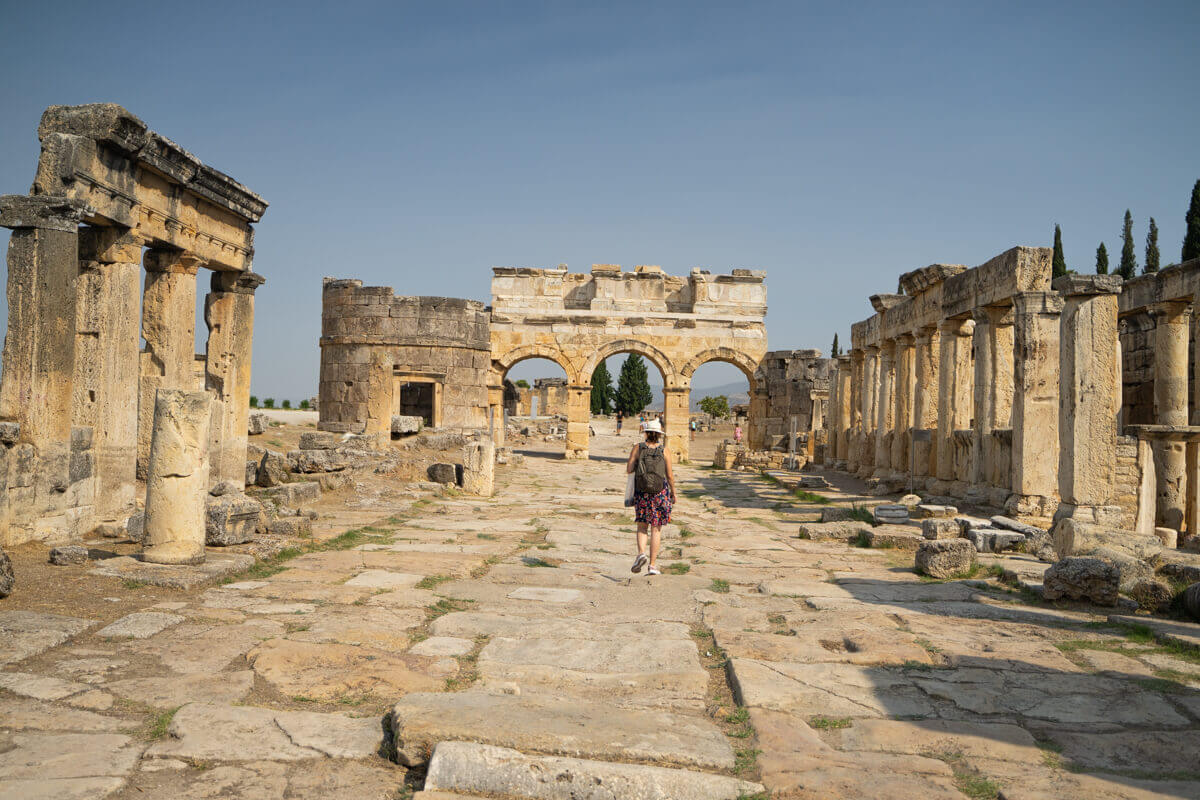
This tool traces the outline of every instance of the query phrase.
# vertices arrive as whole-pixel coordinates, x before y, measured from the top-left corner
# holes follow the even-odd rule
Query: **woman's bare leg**
[[[649,558],[649,563],[651,567],[656,566],[657,560],[661,545],[661,526],[653,526],[651,530]]]
[[[646,546],[647,524],[639,522],[637,525],[636,541],[637,545],[637,553],[640,554],[646,553]]]

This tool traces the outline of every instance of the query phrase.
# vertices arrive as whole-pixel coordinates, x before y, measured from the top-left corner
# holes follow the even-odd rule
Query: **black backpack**
[[[647,494],[657,494],[663,490],[666,485],[666,464],[663,447],[648,447],[639,444],[639,452],[635,468],[635,489],[639,492]]]

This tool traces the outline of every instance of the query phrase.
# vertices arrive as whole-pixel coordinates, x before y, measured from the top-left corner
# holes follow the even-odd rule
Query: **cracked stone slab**
[[[119,696],[158,708],[175,708],[193,702],[233,704],[243,698],[253,689],[254,673],[250,670],[241,670],[233,672],[223,672],[210,675],[201,673],[178,676],[154,677],[121,680],[106,684],[104,688]]]
[[[6,731],[51,731],[115,733],[128,726],[128,721],[78,709],[70,709],[28,698],[0,698],[0,718]]]
[[[23,610],[0,611],[0,665],[14,663],[38,654],[63,643],[94,625],[97,621],[73,617]]]
[[[88,574],[141,582],[166,588],[187,589],[210,584],[230,575],[243,571],[253,566],[255,560],[253,556],[245,554],[218,552],[208,549],[204,563],[196,565],[167,565],[147,563],[130,556],[121,556],[100,561]]]
[[[840,750],[922,755],[932,752],[956,752],[971,757],[975,756],[1022,762],[1036,762],[1041,760],[1042,753],[1031,734],[1019,726],[997,722],[979,723],[936,719],[907,721],[872,719],[857,720],[848,728],[831,732],[831,738]]]
[[[323,758],[304,761],[253,761],[212,765],[199,774],[186,763],[173,759],[150,759],[143,762],[142,770],[131,777],[127,796],[150,800],[293,800],[297,798],[310,798],[314,800],[396,800],[402,780],[395,767],[382,764]],[[152,765],[169,765],[162,769],[146,769]]]
[[[50,701],[66,698],[93,689],[88,685],[59,679],[47,676],[21,672],[0,672],[0,688],[21,696]]]
[[[185,617],[163,612],[135,612],[119,619],[96,632],[97,636],[113,638],[123,638],[146,639],[172,626],[184,621]]]
[[[396,761],[412,766],[424,763],[436,743],[449,740],[473,741],[530,752],[583,758],[643,760],[704,769],[731,769],[735,756],[727,738],[706,718],[646,709],[620,709],[605,701],[595,702],[569,697],[493,694],[477,691],[454,693],[421,693],[406,695],[392,709],[386,722],[394,738]]]
[[[193,703],[185,706],[176,713],[168,730],[168,739],[154,744],[147,752],[147,756],[226,761],[245,761],[264,760],[291,761],[325,757],[334,758],[364,758],[378,751],[381,735],[378,719],[355,719],[337,714],[284,711],[256,707]]]
[[[122,778],[130,772],[140,757],[143,745],[124,735],[109,733],[20,732],[7,735],[7,742],[10,747],[0,754],[0,781],[15,780],[50,780],[110,777]]]
[[[742,705],[805,715],[826,715],[839,717],[932,716],[937,712],[933,702],[898,670],[842,664],[817,663],[810,664],[771,663],[734,657],[728,664],[734,696]]]
[[[301,695],[321,700],[332,699],[348,695],[373,693],[392,694],[435,690],[443,686],[447,671],[431,674],[441,668],[420,656],[395,655],[368,647],[323,643],[299,642],[286,639],[272,639],[260,645],[247,655],[247,659],[257,674],[286,696]],[[457,672],[457,662],[450,661],[451,669]]]
[[[566,796],[579,800],[627,800],[631,798],[669,798],[673,800],[732,800],[764,791],[762,785],[718,775],[663,767],[593,761],[573,758],[528,756],[514,750],[469,742],[443,742],[436,746],[427,775],[424,789],[512,796],[537,800],[558,800]]]

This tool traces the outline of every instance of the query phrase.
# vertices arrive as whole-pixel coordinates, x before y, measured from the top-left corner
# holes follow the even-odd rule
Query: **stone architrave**
[[[255,273],[213,272],[211,288],[205,302],[205,321],[209,330],[205,361],[206,388],[222,402],[222,411],[217,428],[211,432],[215,446],[210,455],[211,481],[215,484],[226,480],[244,489],[246,449],[249,426],[249,406],[255,291],[265,280]]]
[[[1053,286],[1064,298],[1060,327],[1060,390],[1059,423],[1060,446],[1058,484],[1061,503],[1057,516],[1061,518],[1083,515],[1095,520],[1097,508],[1110,504],[1115,480],[1117,424],[1121,392],[1118,352],[1118,297],[1122,281],[1118,275],[1068,275],[1056,279]]]
[[[208,393],[165,389],[156,394],[153,432],[148,470],[143,561],[165,564],[193,564],[203,562],[206,531],[206,505],[209,474],[208,453],[211,397]]]
[[[940,332],[939,397],[937,444],[937,477],[943,481],[956,481],[954,431],[967,428],[970,420],[973,379],[971,372],[971,338],[974,322],[969,319],[953,319],[942,322]]]
[[[115,227],[83,227],[80,232],[80,274],[76,294],[78,303],[74,391],[75,425],[92,427],[96,478],[96,511],[98,519],[112,522],[128,517],[135,506],[138,410],[138,383],[129,379],[139,371],[138,333],[139,325],[138,307],[142,238],[128,229]]]
[[[142,337],[147,345],[141,356],[138,413],[138,476],[145,475],[150,450],[157,391],[164,388],[190,391],[198,388],[194,374],[196,297],[197,272],[203,262],[196,257],[180,251],[152,249],[146,252],[143,261],[146,271],[142,303]]]
[[[494,480],[495,446],[490,438],[485,438],[480,441],[467,443],[463,451],[463,477],[462,488],[467,494],[489,497],[494,493]]]
[[[894,471],[907,474],[912,468],[910,453],[911,430],[914,426],[913,419],[915,392],[914,382],[915,370],[915,360],[914,337],[910,335],[902,335],[896,339],[895,360],[893,436],[890,462]]]
[[[914,427],[918,430],[935,431],[938,425],[939,397],[939,384],[940,336],[937,326],[928,326],[920,329],[916,336],[915,368],[914,377]],[[916,476],[927,476],[936,474],[937,447],[927,437],[915,437],[912,445]]]
[[[1154,391],[1155,425],[1186,426],[1188,422],[1188,353],[1190,322],[1190,305],[1187,300],[1158,303],[1153,309],[1156,321],[1154,359]],[[1186,499],[1186,444],[1179,440],[1163,438],[1155,442],[1155,464],[1157,479],[1157,526],[1181,530],[1184,522]]]
[[[1059,320],[1063,305],[1062,297],[1053,292],[1020,292],[1014,295],[1014,395],[1012,415],[1013,442],[1012,453],[1012,493],[1007,509],[1011,516],[1050,517],[1057,508],[1059,387]]]

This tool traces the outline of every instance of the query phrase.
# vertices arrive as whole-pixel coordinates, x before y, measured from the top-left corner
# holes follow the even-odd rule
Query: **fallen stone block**
[[[1142,579],[1134,582],[1127,593],[1138,605],[1140,609],[1153,612],[1165,611],[1173,602],[1174,594],[1170,586],[1162,581],[1151,579]]]
[[[909,526],[883,525],[866,530],[866,541],[871,548],[895,548],[905,550],[916,550],[921,543],[925,541],[922,535]]]
[[[1154,527],[1154,534],[1159,540],[1163,547],[1169,549],[1175,549],[1178,544],[1178,539],[1179,533],[1174,529],[1162,527]]]
[[[434,750],[425,782],[425,791],[438,790],[494,796],[509,796],[540,800],[558,800],[565,797],[584,798],[670,798],[674,800],[731,800],[763,792],[762,785],[715,774],[652,766],[547,756],[530,756],[514,750],[466,741],[442,741]]]
[[[872,528],[871,524],[850,520],[838,522],[806,523],[799,526],[798,538],[816,541],[852,541],[868,534]]]
[[[240,492],[236,492],[209,498],[206,504],[205,531],[205,545],[210,546],[226,546],[250,542],[263,524],[263,510],[260,503]]]
[[[341,441],[342,435],[337,433],[325,431],[308,431],[301,434],[299,445],[299,450],[327,450],[336,448]]]
[[[317,479],[322,491],[333,491],[338,489],[353,482],[354,479],[351,473],[347,471],[318,474]]]
[[[144,511],[138,511],[128,517],[125,522],[125,526],[127,533],[129,539],[134,542],[141,543],[145,541],[145,515]]]
[[[220,481],[209,489],[209,494],[214,497],[219,497],[227,494],[238,493],[242,490],[231,481]]]
[[[922,535],[928,540],[960,539],[960,528],[957,520],[940,518],[927,518],[922,520]]]
[[[421,416],[399,415],[394,415],[391,420],[391,433],[394,435],[405,435],[418,433],[422,429],[424,420]]]
[[[15,583],[15,576],[10,558],[0,547],[0,598],[7,597],[13,590]]]
[[[124,522],[105,522],[97,525],[93,532],[96,536],[109,539],[124,539],[127,535],[127,529]]]
[[[257,485],[257,480],[259,461],[257,460],[248,460],[245,463],[245,485],[250,486]]]
[[[914,564],[917,571],[934,578],[945,579],[961,576],[969,572],[975,560],[975,549],[969,541],[956,538],[922,542],[917,549]]]
[[[306,474],[342,471],[350,467],[354,459],[349,453],[338,450],[324,449],[300,449],[287,452],[287,458],[288,466],[291,472]]]
[[[294,508],[307,503],[315,502],[320,498],[321,490],[319,482],[315,481],[306,481],[286,484],[274,487],[262,494],[279,506]]]
[[[827,489],[831,486],[824,477],[817,475],[806,475],[800,477],[798,484],[798,488],[807,490],[810,489]]]
[[[975,547],[979,553],[996,553],[1015,549],[1025,543],[1025,537],[1019,533],[990,528],[971,528],[966,537]]]
[[[949,505],[942,505],[923,503],[915,507],[913,516],[917,519],[934,519],[953,518],[958,514],[958,510],[955,506]]]
[[[1086,600],[1102,605],[1115,605],[1119,594],[1119,570],[1115,566],[1097,558],[1068,557],[1054,564],[1046,570],[1043,579],[1043,597],[1048,600],[1064,599]]]
[[[429,466],[427,470],[427,476],[432,481],[441,484],[453,484],[457,483],[457,468],[455,464],[441,463],[436,463]]]
[[[305,516],[288,516],[277,518],[266,523],[267,532],[272,535],[302,538],[312,537],[312,520]]]
[[[49,563],[59,566],[79,565],[88,563],[88,548],[77,545],[70,545],[52,548],[49,553]]]
[[[266,415],[262,413],[251,413],[248,417],[248,435],[259,435],[265,432],[269,426]]]
[[[821,517],[820,521],[823,523],[834,522],[853,521],[852,513],[853,509],[847,507],[833,506],[829,506],[821,509]]]
[[[288,461],[282,454],[268,450],[264,454],[258,467],[256,479],[257,485],[266,488],[278,486],[287,482],[288,478]]]
[[[1200,582],[1191,585],[1184,590],[1183,595],[1183,607],[1193,619],[1200,621]],[[2,579],[0,577],[0,593],[3,593]]]
[[[908,507],[898,504],[881,504],[874,508],[873,513],[875,521],[880,524],[895,524],[908,522],[910,518]]]
[[[1051,534],[1055,551],[1061,559],[1074,555],[1086,554],[1099,548],[1104,548],[1126,552],[1131,556],[1138,559],[1148,559],[1160,553],[1163,548],[1157,537],[1107,527],[1100,524],[1069,517],[1058,521]]]
[[[1043,536],[1048,533],[1042,529],[1032,525],[1025,524],[1006,516],[997,515],[990,518],[991,525],[995,527],[1020,533],[1027,537],[1034,537]]]

